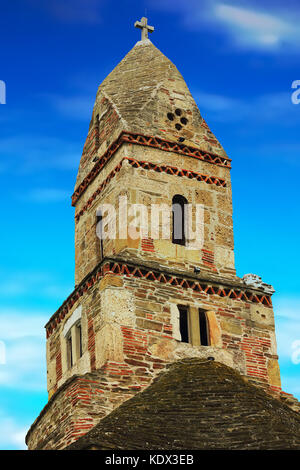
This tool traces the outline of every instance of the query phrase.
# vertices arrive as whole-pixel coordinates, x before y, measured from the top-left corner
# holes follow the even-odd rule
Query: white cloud
[[[73,286],[57,282],[51,274],[42,272],[37,272],[25,271],[15,272],[12,274],[6,272],[4,276],[3,271],[0,271],[4,279],[0,286],[0,295],[4,298],[8,298],[12,299],[21,295],[24,297],[26,294],[30,295],[34,292],[38,292],[40,296],[49,299],[55,299],[59,301],[63,300],[73,289]]]
[[[296,37],[299,39],[299,35],[297,26],[290,18],[290,22],[285,21],[280,18],[273,15],[258,11],[219,3],[214,6],[214,13],[217,19],[228,27],[230,33],[234,35],[236,41],[249,45],[267,48],[273,48],[278,46],[284,39],[289,41]]]
[[[0,439],[1,445],[3,449],[1,450],[11,449],[20,450],[24,450],[27,448],[25,442],[25,438],[27,431],[29,427],[29,422],[28,426],[17,423],[14,418],[8,416],[3,412],[0,411]]]
[[[293,364],[294,343],[300,340],[300,299],[296,298],[275,297],[273,301],[274,305],[275,318],[275,322],[277,338],[278,354],[282,363],[289,365]],[[300,371],[300,365],[295,365],[295,370],[298,370],[298,375]]]
[[[289,8],[289,0],[282,4],[273,5],[272,14],[268,5],[265,9],[262,1],[259,8],[250,0],[241,2],[233,0],[225,3],[217,0],[203,0],[200,2],[197,0],[190,0],[186,2],[179,0],[153,0],[151,6],[161,10],[181,13],[180,14],[184,25],[187,29],[223,32],[233,40],[236,46],[271,51],[277,51],[284,47],[286,52],[298,50],[300,39],[300,34],[298,26],[300,15],[299,7],[294,4]]]
[[[15,388],[19,390],[46,391],[46,339],[44,326],[49,318],[49,313],[34,313],[26,311],[6,310],[0,310],[0,339],[5,348],[5,364],[0,364],[0,383],[2,387]]]
[[[208,93],[201,91],[195,91],[193,95],[199,107],[200,111],[206,112],[208,121],[225,122],[240,122],[247,119],[248,121],[258,123],[258,121],[265,123],[276,123],[280,122],[282,127],[287,126],[299,126],[300,116],[299,109],[291,103],[291,95],[290,91],[265,94],[254,97],[242,99],[234,98],[222,95]]]
[[[0,139],[0,155],[6,162],[6,171],[10,171],[22,173],[33,172],[43,169],[74,170],[78,168],[83,145],[53,137],[54,138],[34,135],[16,135],[14,136]],[[24,150],[20,153],[20,149]]]
[[[25,310],[21,311],[16,309],[6,309],[2,308],[0,311],[0,339],[5,342],[18,340],[18,341],[27,337],[31,337],[44,338],[45,336],[44,326],[49,318],[49,312],[33,312],[30,310]]]
[[[48,94],[47,96],[50,100],[50,104],[62,115],[72,119],[79,120],[88,121],[91,119],[92,115],[95,98],[93,94],[85,96],[80,95],[70,96],[64,96],[52,95]]]
[[[216,94],[201,92],[197,92],[193,95],[198,104],[199,103],[200,110],[203,107],[214,112],[223,112],[230,111],[234,109],[239,108],[240,109],[244,107],[244,103],[240,100]]]

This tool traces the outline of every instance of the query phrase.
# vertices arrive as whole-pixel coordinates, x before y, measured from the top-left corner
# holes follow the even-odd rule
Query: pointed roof
[[[113,141],[117,139],[122,130],[150,136],[159,137],[174,142],[183,142],[187,145],[221,156],[226,157],[226,153],[206,124],[182,76],[176,67],[148,38],[137,43],[101,84],[98,90],[88,137],[83,153],[77,181],[77,186],[93,167],[90,157],[94,155],[91,151],[91,141],[95,126],[99,126],[99,137],[97,143],[98,155],[102,155]]]
[[[163,371],[151,385],[125,402],[103,419],[85,435],[66,448],[66,450],[80,450],[89,449],[110,450],[114,449],[123,450],[153,450],[198,449],[211,450],[216,449],[249,450],[266,449],[270,450],[281,449],[300,449],[300,415],[286,405],[245,380],[238,372],[223,364],[195,358],[181,360],[170,365],[168,371]]]

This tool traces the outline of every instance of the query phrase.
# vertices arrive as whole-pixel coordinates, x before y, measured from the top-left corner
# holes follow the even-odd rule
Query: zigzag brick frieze
[[[108,176],[103,182],[100,186],[92,195],[82,209],[77,213],[75,217],[75,221],[77,222],[83,214],[91,205],[95,198],[104,190],[107,185],[114,177],[120,170],[125,160],[126,161],[135,168],[142,168],[148,170],[152,170],[158,172],[163,172],[172,175],[182,177],[186,177],[190,179],[196,179],[201,182],[204,182],[208,184],[213,184],[220,187],[226,187],[226,181],[223,179],[198,173],[198,172],[182,169],[166,165],[160,165],[145,161],[139,161],[132,158],[124,157],[120,162]]]
[[[102,262],[92,271],[72,293],[54,314],[46,325],[47,338],[49,337],[73,306],[78,299],[84,294],[99,280],[105,275],[109,273],[124,276],[139,278],[143,278],[148,280],[186,289],[191,289],[195,292],[204,293],[210,295],[216,295],[229,298],[240,301],[251,302],[264,305],[268,307],[272,307],[271,297],[260,293],[256,293],[249,290],[229,287],[223,287],[206,280],[186,278],[181,275],[168,273],[150,269],[149,267],[135,265],[119,261],[111,260],[107,260],[102,265]]]
[[[105,153],[103,154],[90,172],[78,186],[72,196],[72,205],[74,206],[89,185],[95,178],[117,150],[120,148],[123,143],[126,143],[134,145],[140,145],[159,149],[161,150],[189,156],[195,158],[223,167],[231,168],[231,159],[219,156],[199,149],[175,142],[168,141],[157,137],[147,136],[139,134],[135,134],[130,132],[122,131],[120,135],[116,141],[112,143]]]

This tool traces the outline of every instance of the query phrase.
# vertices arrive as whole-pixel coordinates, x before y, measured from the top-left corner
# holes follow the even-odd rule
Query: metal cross
[[[134,25],[137,29],[138,28],[142,30],[142,36],[141,40],[143,41],[148,39],[148,32],[152,33],[154,31],[154,27],[147,24],[148,19],[146,17],[142,17],[141,20],[142,21],[136,21]]]

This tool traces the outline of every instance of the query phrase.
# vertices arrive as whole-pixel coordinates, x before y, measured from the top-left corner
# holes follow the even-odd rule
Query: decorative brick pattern
[[[125,160],[126,161],[135,168],[142,168],[148,170],[152,170],[158,172],[164,172],[173,176],[186,177],[190,179],[196,179],[201,182],[204,182],[208,184],[213,184],[217,186],[226,187],[226,180],[212,176],[205,175],[197,172],[174,167],[167,165],[162,165],[154,164],[150,162],[143,161],[139,161],[135,159],[124,157],[121,161],[108,176],[99,187],[92,195],[82,209],[77,213],[75,217],[75,221],[78,222],[81,216],[88,210],[92,203],[95,199],[105,188],[108,184],[120,170]]]
[[[212,251],[204,249],[202,249],[202,260],[204,264],[205,265],[211,269],[216,272],[217,270],[214,264],[214,254]]]
[[[95,370],[96,366],[95,351],[95,335],[94,331],[93,320],[90,318],[88,321],[88,350],[90,353],[91,370]]]
[[[62,377],[62,365],[61,356],[61,352],[59,352],[56,357],[56,381],[58,382]]]
[[[294,410],[298,406],[290,395],[282,393],[275,337],[274,317],[270,292],[264,283],[255,288],[236,276],[234,261],[231,184],[230,179],[231,160],[203,119],[183,79],[174,65],[149,42],[141,47],[137,45],[103,82],[98,90],[92,118],[79,169],[72,205],[76,206],[75,247],[75,289],[46,324],[49,402],[28,432],[27,442],[30,449],[62,449],[79,439],[101,420],[134,395],[143,401],[145,387],[155,385],[158,372],[178,360],[181,364],[193,357],[196,373],[209,356],[214,358],[216,367],[221,374],[218,390],[223,390],[231,411],[235,407],[236,391],[243,396],[242,376],[274,396],[283,398]],[[172,237],[133,239],[128,235],[104,240],[100,244],[97,236],[95,206],[102,203],[117,206],[123,194],[132,204],[142,204],[149,209],[154,206],[169,207],[178,190],[193,208],[188,220],[194,227],[198,220],[198,207],[202,210],[201,236],[197,231],[196,239],[204,243],[195,247],[172,244]],[[63,334],[65,324],[80,304],[80,336],[76,336],[74,364],[67,364]],[[208,410],[212,410],[216,398],[214,379],[204,374],[205,388],[200,401],[192,379],[187,395],[187,381],[182,378],[177,385],[189,398],[195,396],[195,406],[202,408],[209,392]],[[173,403],[172,375],[168,380],[160,398],[162,406],[156,415],[160,417],[168,409],[160,429],[169,423],[168,405]],[[180,306],[184,306],[188,316],[188,343],[183,341],[180,323]],[[238,433],[251,420],[241,404],[236,414]],[[214,419],[223,421],[228,415],[219,407]],[[199,312],[206,311],[206,322],[199,320]],[[237,374],[238,380],[224,380],[222,375],[231,377]],[[198,435],[199,418],[193,417]],[[221,370],[224,365],[229,367],[226,374]],[[77,354],[79,338],[81,355]],[[229,435],[236,442],[231,428]],[[178,405],[176,410],[185,411]],[[192,423],[189,412],[188,423]],[[189,431],[189,424],[183,428]]]
[[[109,273],[139,278],[144,278],[149,281],[157,281],[164,284],[179,287],[185,289],[190,289],[196,293],[203,293],[211,295],[216,295],[222,297],[228,297],[235,300],[256,303],[260,303],[271,308],[272,304],[271,297],[268,295],[255,293],[250,290],[225,287],[218,285],[214,285],[210,282],[194,279],[190,279],[176,275],[169,274],[144,267],[132,265],[128,263],[116,262],[112,260],[111,262],[100,263],[96,268],[73,292],[51,318],[46,326],[47,339],[79,298],[84,294],[105,274]]]
[[[148,136],[122,131],[118,139],[115,140],[94,166],[92,170],[84,179],[75,190],[74,194],[72,196],[72,205],[75,206],[80,197],[110,159],[123,143],[129,143],[133,145],[141,145],[159,149],[164,151],[177,153],[208,162],[213,164],[230,168],[230,159],[223,157],[211,154],[202,150],[174,142],[167,141],[157,137]]]
[[[154,252],[155,250],[154,246],[153,239],[149,238],[147,239],[142,239],[141,246],[143,251]]]
[[[62,449],[76,440],[87,432],[98,423],[100,419],[104,417],[116,407],[142,389],[142,385],[136,383],[134,379],[128,384],[128,375],[126,371],[121,373],[122,369],[126,369],[126,365],[114,364],[108,363],[102,370],[92,373],[86,374],[82,377],[74,376],[70,379],[54,394],[31,427],[27,433],[26,440],[29,449],[43,450]],[[116,371],[120,387],[116,385]]]

